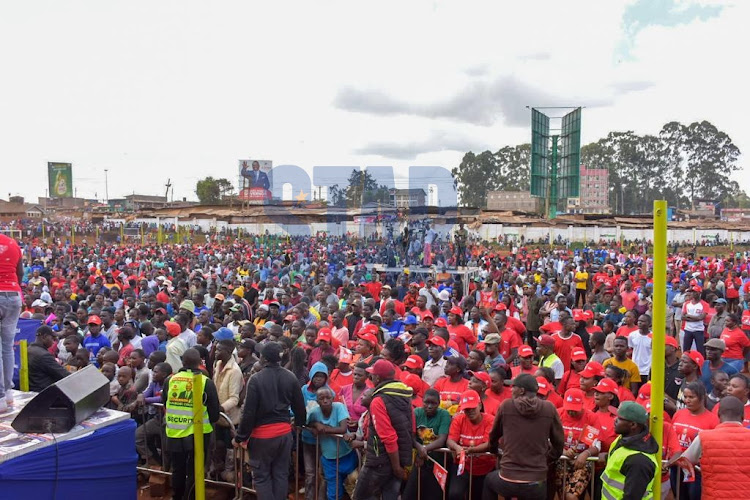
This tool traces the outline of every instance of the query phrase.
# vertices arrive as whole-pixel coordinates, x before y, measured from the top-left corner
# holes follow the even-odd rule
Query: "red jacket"
[[[745,469],[750,461],[750,429],[731,423],[721,423],[715,429],[702,431],[699,435],[702,448],[702,454],[700,462],[702,471],[702,496],[703,500],[738,498],[750,498],[750,476],[740,471],[741,467]]]

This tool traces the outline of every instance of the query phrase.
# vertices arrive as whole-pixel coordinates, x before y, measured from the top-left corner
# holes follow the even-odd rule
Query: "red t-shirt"
[[[580,374],[571,369],[565,372],[559,384],[557,389],[560,394],[564,394],[568,389],[576,388],[580,388]]]
[[[522,341],[520,336],[515,330],[510,328],[506,328],[501,334],[501,342],[499,348],[501,355],[507,360],[511,354],[512,349],[518,349],[522,345]]]
[[[622,291],[621,293],[622,305],[628,310],[632,310],[635,306],[638,300],[638,294],[634,291],[631,290],[631,292]]]
[[[469,380],[463,378],[456,382],[452,382],[449,376],[445,376],[438,379],[432,387],[439,392],[441,401],[451,401],[455,404],[459,402],[461,394],[468,389]]]
[[[739,328],[732,329],[724,328],[719,338],[726,343],[726,349],[722,357],[732,360],[744,360],[743,348],[750,346],[750,340],[745,332]]]
[[[672,423],[678,439],[680,450],[684,452],[690,445],[700,431],[714,429],[719,423],[719,419],[717,415],[709,411],[705,411],[699,415],[692,415],[686,407],[677,411],[674,416]]]
[[[565,441],[564,450],[574,449],[578,454],[591,446],[581,442],[585,430],[589,426],[599,429],[598,419],[593,412],[584,409],[579,418],[574,418],[566,411],[561,408],[557,410],[560,416],[564,432]]]
[[[482,412],[494,419],[495,416],[498,410],[501,402],[494,398],[489,397],[485,397],[482,401],[482,405],[483,407]]]
[[[451,340],[455,341],[459,348],[459,352],[466,358],[468,355],[467,345],[473,345],[477,342],[477,338],[472,331],[472,330],[463,324],[457,325],[450,325],[447,327]]]
[[[486,414],[482,414],[482,421],[478,424],[474,425],[462,411],[454,416],[453,420],[450,426],[448,438],[454,441],[462,447],[476,446],[489,441],[489,436],[493,423],[493,419]],[[470,470],[473,476],[484,476],[494,469],[496,461],[495,457],[487,455],[473,457],[473,463],[470,465],[468,456],[465,471],[468,474]]]
[[[559,357],[563,364],[565,371],[569,371],[571,362],[572,352],[575,348],[584,349],[583,342],[579,335],[574,333],[564,339],[558,332],[552,335],[555,341],[554,353]]]
[[[638,327],[634,325],[632,326],[622,325],[617,329],[616,334],[617,337],[628,337],[631,332],[638,330]]]
[[[511,390],[508,388],[504,388],[502,392],[498,394],[494,392],[489,388],[485,390],[485,394],[488,398],[496,400],[498,403],[498,407],[504,400],[512,398]]]
[[[608,412],[597,411],[593,413],[597,417],[598,425],[600,430],[599,439],[602,445],[601,451],[608,451],[611,444],[617,436],[614,430],[614,421],[617,415],[617,408],[610,406]]]
[[[739,298],[739,290],[742,284],[740,278],[736,278],[733,280],[728,278],[725,282],[726,298],[729,299]]]
[[[3,234],[0,234],[0,291],[9,291],[22,292],[18,280],[17,272],[18,263],[22,257],[21,251],[15,240]]]
[[[520,336],[521,336],[526,332],[526,328],[523,322],[513,316],[507,316],[506,327],[512,329]]]
[[[563,399],[561,395],[557,392],[555,391],[550,391],[547,396],[547,400],[553,404],[557,409],[561,409],[563,405]]]
[[[520,364],[519,366],[515,366],[511,367],[512,377],[512,378],[516,378],[519,374],[524,373],[530,374],[533,375],[536,373],[537,368],[532,365],[531,369],[525,370]]]
[[[750,404],[745,404],[744,409],[743,427],[744,426],[746,427],[750,426]],[[716,404],[713,409],[712,412],[718,416],[718,413],[720,405]]]

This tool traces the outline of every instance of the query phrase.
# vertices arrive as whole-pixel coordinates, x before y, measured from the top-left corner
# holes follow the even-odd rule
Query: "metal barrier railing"
[[[250,452],[243,446],[235,449],[234,458],[234,482],[205,479],[207,484],[234,488],[235,500],[243,499],[243,493],[257,494],[256,489],[244,485],[245,454]],[[294,500],[300,500],[300,471],[299,456],[302,455],[303,467],[307,475],[301,436],[302,432],[308,427],[294,428],[295,437],[294,474]],[[321,471],[320,436],[316,434],[314,476],[312,499],[318,500],[321,486],[320,479]],[[595,498],[596,476],[596,464],[606,464],[607,455],[603,453],[598,456],[589,457],[586,461],[586,467],[591,469],[591,477],[588,488],[591,499]],[[335,498],[340,498],[340,483],[339,479],[340,463],[339,448],[341,440],[345,440],[345,436],[340,434],[326,434],[325,437],[336,439],[337,445],[335,476]],[[498,456],[488,452],[467,455],[469,480],[468,495],[471,499],[474,486],[473,481],[473,466],[474,458],[485,456],[491,456],[499,459],[502,453],[500,449]],[[676,491],[675,498],[679,498],[681,487],[680,467],[674,463],[671,468],[666,460],[662,464],[662,470],[674,469],[678,471],[676,484],[674,486]],[[137,466],[138,471],[171,476],[171,472],[144,466]],[[422,476],[421,471],[417,469],[417,499],[422,497]],[[440,448],[429,452],[443,454],[445,458],[442,465],[447,464],[447,456],[454,452],[448,448]],[[236,431],[234,425],[225,413],[220,413],[220,417],[228,424],[233,439]],[[563,474],[562,493],[567,488],[567,465]],[[558,460],[569,463],[575,460],[562,455]],[[165,463],[165,445],[161,445],[162,463]],[[443,500],[447,498],[448,491],[443,490]],[[308,497],[307,486],[305,481],[305,496]],[[700,473],[700,467],[695,465],[695,471]],[[438,462],[428,455],[428,459],[435,463]],[[157,407],[164,407],[159,403],[151,405]],[[412,472],[418,467],[415,462]],[[352,448],[355,453],[359,453],[356,448]],[[361,468],[361,458],[357,469]]]

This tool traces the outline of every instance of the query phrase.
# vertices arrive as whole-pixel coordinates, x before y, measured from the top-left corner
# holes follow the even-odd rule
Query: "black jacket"
[[[58,364],[54,356],[39,342],[34,342],[29,345],[28,350],[29,376],[29,390],[36,392],[41,392],[42,390],[69,375],[67,370]]]
[[[624,461],[620,471],[626,478],[623,500],[636,499],[641,499],[645,493],[649,483],[652,481],[656,472],[656,465],[644,455],[639,453],[630,456]],[[610,451],[610,456],[616,448],[623,447],[649,454],[656,454],[658,451],[658,445],[647,429],[636,435],[621,438],[616,447]]]
[[[247,440],[255,428],[267,424],[290,422],[289,410],[294,413],[295,425],[304,427],[306,420],[306,408],[298,378],[291,372],[281,367],[277,364],[268,364],[248,381],[245,401],[240,424],[236,434],[236,442],[243,442]]]
[[[220,417],[221,407],[219,403],[218,394],[215,384],[210,378],[206,378],[203,390],[203,402],[206,407],[210,423],[215,426]],[[194,448],[194,438],[192,435],[182,438],[167,438],[166,449],[171,452],[180,452],[189,451]],[[169,394],[168,388],[170,380],[168,379],[163,383],[162,398],[162,402],[166,405]],[[206,375],[200,370],[191,370],[187,368],[183,368],[176,373],[187,372]],[[204,440],[209,440],[210,435],[204,435]]]

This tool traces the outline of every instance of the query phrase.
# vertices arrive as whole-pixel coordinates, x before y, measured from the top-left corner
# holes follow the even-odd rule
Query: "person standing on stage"
[[[459,229],[455,231],[456,254],[456,263],[457,267],[466,266],[466,249],[468,238],[468,232],[464,226],[464,222],[459,222]]]
[[[290,423],[290,408],[294,415],[295,425],[301,428],[306,423],[306,408],[297,377],[290,371],[280,367],[282,348],[279,343],[270,342],[261,349],[259,362],[263,368],[248,381],[242,417],[235,438],[235,447],[239,447],[247,441],[247,447],[252,455],[251,466],[258,498],[273,500],[287,499],[288,490],[288,476],[293,438],[292,427]]]
[[[20,282],[22,281],[24,273],[21,250],[15,240],[3,234],[0,234],[0,380],[0,413],[7,411],[9,406],[13,403],[13,388],[14,354],[13,347],[17,324],[22,306]]]
[[[162,391],[162,398],[166,412],[166,449],[170,454],[172,469],[172,483],[173,499],[178,500],[193,498],[194,472],[193,376],[198,373],[203,384],[203,418],[204,452],[209,449],[213,426],[219,419],[221,410],[216,387],[211,379],[205,376],[199,368],[201,361],[200,353],[195,349],[191,348],[186,350],[182,356],[182,368],[166,382],[168,390]],[[208,452],[205,457],[211,456]]]

